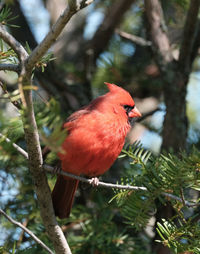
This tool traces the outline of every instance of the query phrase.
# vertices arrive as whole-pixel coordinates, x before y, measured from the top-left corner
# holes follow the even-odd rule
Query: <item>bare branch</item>
[[[22,157],[25,157],[28,161],[28,153],[23,149],[19,146],[11,141],[11,140],[1,133],[0,134],[0,138],[2,138],[4,140],[8,143],[12,144],[13,147],[22,155],[24,156]]]
[[[31,71],[37,62],[47,51],[56,40],[62,31],[63,29],[74,14],[81,9],[85,7],[93,2],[93,0],[87,0],[79,1],[79,4],[75,3],[78,2],[73,0],[69,0],[69,4],[62,14],[58,19],[49,32],[43,40],[34,50],[30,55],[27,60],[26,65],[27,71]]]
[[[43,162],[37,126],[34,113],[31,90],[23,90],[23,86],[31,86],[31,81],[27,75],[26,71],[19,76],[19,84],[21,87],[21,89],[24,93],[24,97],[22,101],[24,110],[23,121],[24,130],[26,143],[28,152],[28,156],[29,168],[33,178],[35,189],[40,209],[40,214],[47,232],[54,246],[56,253],[63,254],[72,254],[66,239],[61,229],[56,220],[52,203],[51,194],[47,179],[46,174],[42,167]]]
[[[148,191],[149,190],[145,187],[138,186],[124,185],[110,183],[100,182],[100,180],[97,187],[110,188],[116,189],[131,190],[135,191],[138,190]],[[89,184],[91,185],[93,184],[91,180],[84,177],[74,175],[61,170],[57,173],[59,174],[70,177]],[[170,193],[162,192],[161,194],[166,197],[173,199],[182,203],[183,202],[182,198],[180,198]],[[55,173],[55,169],[52,167],[48,165],[43,165],[43,168],[50,173],[56,174]],[[189,201],[184,200],[184,203],[185,205],[191,207],[189,206],[200,205],[198,204],[189,202]]]
[[[19,73],[20,70],[20,66],[17,64],[11,64],[1,63],[0,66],[0,70],[4,71],[8,70],[6,71],[13,71]]]
[[[138,118],[136,122],[140,122],[147,118],[147,117],[151,116],[155,113],[159,111],[164,111],[162,109],[158,107],[158,108],[155,109],[149,112],[142,114],[142,117]]]
[[[189,9],[188,11],[184,29],[183,36],[182,45],[181,43],[179,58],[179,64],[181,68],[181,70],[188,73],[190,71],[191,63],[191,55],[193,48],[194,44],[195,36],[197,32],[198,16],[200,5],[200,1],[198,0],[191,0],[190,3]]]
[[[101,182],[100,180],[97,187],[110,188],[116,189],[131,190],[135,191],[138,190],[148,191],[147,187],[139,186],[123,185],[117,184]],[[92,183],[91,179],[90,179],[72,174],[61,170],[59,170],[58,174],[60,174],[64,176],[70,177],[86,183],[92,185]],[[166,197],[173,199],[182,203],[183,201],[183,199],[176,196],[170,193],[162,192],[161,194]],[[55,168],[52,167],[52,166],[44,164],[43,167],[43,169],[50,173],[55,174]],[[18,149],[19,147],[19,146],[13,143],[12,144],[16,145],[14,146],[27,160],[26,153],[22,148]],[[192,203],[188,201],[184,200],[184,204],[189,207],[200,205],[197,203]],[[3,136],[8,143],[12,142],[7,138],[5,138],[5,136],[1,134],[0,133],[0,137]]]
[[[49,247],[45,245],[37,236],[21,223],[15,220],[8,215],[1,209],[0,210],[0,214],[1,214],[6,218],[13,224],[19,227],[25,231],[28,235],[30,235],[31,238],[35,240],[34,241],[38,243],[41,247],[45,249],[48,253],[53,254],[53,252],[48,248]]]
[[[116,29],[115,32],[120,36],[125,39],[129,40],[134,43],[141,46],[151,46],[152,44],[152,42],[150,41],[148,41],[142,38],[143,37],[136,36],[132,34],[122,31],[118,29]]]
[[[14,50],[18,57],[20,61],[21,62],[25,60],[27,58],[28,54],[22,45],[10,34],[5,30],[7,29],[4,29],[3,25],[0,25],[0,38],[1,38]]]
[[[42,166],[43,162],[37,126],[35,118],[32,97],[32,90],[24,90],[24,86],[31,87],[31,75],[35,65],[46,52],[57,38],[71,17],[80,9],[92,2],[93,1],[78,1],[81,4],[79,8],[70,1],[70,7],[67,7],[62,15],[58,19],[54,26],[41,43],[36,48],[29,57],[27,53],[18,41],[16,41],[13,36],[8,33],[1,25],[0,28],[0,37],[15,51],[21,62],[21,71],[18,80],[19,89],[24,110],[22,119],[24,128],[25,137],[28,153],[29,168],[33,178],[35,186],[35,189],[40,209],[41,216],[48,234],[54,246],[56,253],[63,254],[71,254],[71,251],[63,233],[56,220],[52,203],[51,194],[47,179],[46,174]],[[75,5],[76,9],[72,9]],[[26,153],[20,153],[24,155]]]
[[[98,57],[107,46],[115,30],[115,29],[123,17],[123,16],[128,9],[130,9],[131,5],[136,1],[134,0],[119,0],[117,1],[113,1],[112,5],[108,10],[102,23],[99,27],[91,40],[89,44],[88,51],[87,53],[89,58],[93,58],[91,59],[94,63]]]
[[[33,69],[35,65],[46,52],[57,38],[67,23],[70,19],[77,11],[77,9],[71,9],[75,5],[70,4],[59,18],[50,31],[44,39],[36,48],[28,58],[28,59],[23,62],[21,72],[19,76],[19,89],[24,110],[23,120],[22,118],[24,129],[25,137],[28,153],[29,161],[29,168],[33,178],[35,185],[35,189],[40,209],[41,216],[46,229],[48,234],[50,238],[53,243],[56,253],[63,254],[71,254],[71,251],[64,235],[56,220],[52,203],[51,194],[47,179],[46,174],[42,167],[43,161],[40,144],[39,137],[34,111],[31,90],[24,90],[24,86],[31,86],[31,76]]]

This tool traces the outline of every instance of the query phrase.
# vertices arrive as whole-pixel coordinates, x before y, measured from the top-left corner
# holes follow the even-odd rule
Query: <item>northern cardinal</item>
[[[62,145],[62,150],[65,151],[58,154],[61,161],[62,170],[77,175],[85,175],[91,177],[95,177],[101,175],[110,168],[122,150],[126,136],[131,127],[131,120],[136,117],[140,117],[141,115],[129,93],[120,87],[109,83],[105,83],[110,91],[104,95],[97,98],[88,105],[69,116],[64,126],[67,130],[68,134]],[[55,214],[60,218],[65,218],[69,217],[74,197],[79,181],[65,176],[59,175],[52,193],[52,197]]]

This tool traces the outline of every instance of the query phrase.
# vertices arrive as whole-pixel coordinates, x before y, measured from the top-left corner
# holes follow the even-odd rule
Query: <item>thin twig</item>
[[[115,184],[111,183],[107,183],[99,181],[97,187],[112,188],[118,189],[131,190],[142,190],[147,191],[147,188],[143,187],[134,186],[126,185]],[[80,176],[75,175],[61,170],[60,169],[57,173],[62,175],[65,176],[70,177],[77,180],[84,182],[91,185],[93,184],[91,180],[92,179],[90,179]],[[52,166],[44,164],[43,167],[44,169],[50,173],[51,173],[55,174],[55,170]]]
[[[151,46],[152,44],[152,42],[150,41],[148,41],[141,37],[137,36],[134,35],[120,30],[118,29],[116,29],[115,32],[121,37],[125,39],[129,40],[134,43],[141,46]]]
[[[138,118],[136,122],[140,122],[144,120],[148,117],[153,115],[155,113],[159,111],[163,111],[164,110],[159,107],[149,112],[142,114],[142,117]]]
[[[12,100],[12,99],[9,94],[9,93],[5,87],[4,86],[2,82],[0,80],[0,86],[5,94],[7,94],[8,98],[6,99],[9,99],[12,104],[19,110],[21,109],[21,107],[20,103],[16,100]]]
[[[131,190],[135,191],[138,190],[148,191],[149,190],[145,187],[139,186],[123,185],[110,183],[100,182],[99,180],[97,187],[109,188],[127,190]],[[87,178],[68,173],[64,171],[61,170],[57,173],[59,174],[70,177],[89,184],[92,185],[92,183],[91,179],[87,179]],[[166,197],[173,199],[182,203],[183,202],[182,198],[180,198],[170,193],[162,192],[161,194]],[[48,165],[43,165],[43,168],[50,173],[55,173],[55,169],[52,167]],[[195,204],[185,200],[184,203],[185,205],[190,207],[191,206],[198,205],[200,204]]]
[[[27,55],[27,53],[23,46],[10,34],[9,34],[3,26],[4,25],[0,25],[0,38],[1,38],[14,50],[18,57],[21,63],[23,61],[27,58],[28,53]]]
[[[77,5],[77,1],[68,0],[69,4],[63,13],[52,27],[41,43],[35,48],[28,58],[26,62],[26,67],[28,71],[31,71],[35,65],[47,51],[56,40],[68,22],[75,13],[84,8],[93,2],[95,0],[84,0],[78,3]]]
[[[1,138],[6,141],[6,142],[11,144],[16,150],[28,160],[28,153],[23,149],[19,146],[11,141],[11,140],[1,133],[0,134],[0,138]]]
[[[40,239],[32,232],[22,224],[19,222],[15,220],[8,215],[1,209],[0,210],[0,214],[1,214],[6,218],[13,224],[19,227],[24,230],[27,234],[29,234],[31,238],[33,238],[35,242],[36,242],[49,253],[52,254],[54,254]]]
[[[121,185],[119,184],[107,183],[99,181],[98,186],[96,187],[110,188],[128,190],[135,190],[133,191],[140,190],[147,191],[149,190],[145,187],[141,186]],[[57,173],[62,175],[65,176],[73,178],[86,183],[92,185],[92,183],[91,179],[65,172],[66,171],[59,170]],[[0,133],[0,137],[4,137],[4,138],[7,142],[12,143],[13,147],[15,147],[17,150],[19,152],[27,159],[28,154],[20,147],[17,145]],[[161,194],[166,197],[176,200],[182,203],[183,201],[183,199],[176,196],[170,193],[162,192]],[[44,170],[50,173],[55,174],[55,168],[52,167],[52,166],[44,164],[43,167]],[[199,204],[192,203],[188,201],[185,200],[184,202],[186,206],[190,207],[194,206],[198,206]]]

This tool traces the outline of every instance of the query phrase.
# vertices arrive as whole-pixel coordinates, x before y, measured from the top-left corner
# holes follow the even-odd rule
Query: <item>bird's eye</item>
[[[124,109],[125,109],[127,114],[133,109],[134,109],[135,105],[133,106],[127,105],[123,105]]]

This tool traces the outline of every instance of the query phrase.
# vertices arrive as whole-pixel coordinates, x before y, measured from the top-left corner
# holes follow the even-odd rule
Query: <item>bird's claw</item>
[[[58,165],[56,165],[53,169],[53,176],[59,174],[60,174],[61,170],[61,167]]]
[[[89,182],[93,187],[94,187],[98,186],[99,182],[99,179],[96,177],[92,178],[89,180]]]

